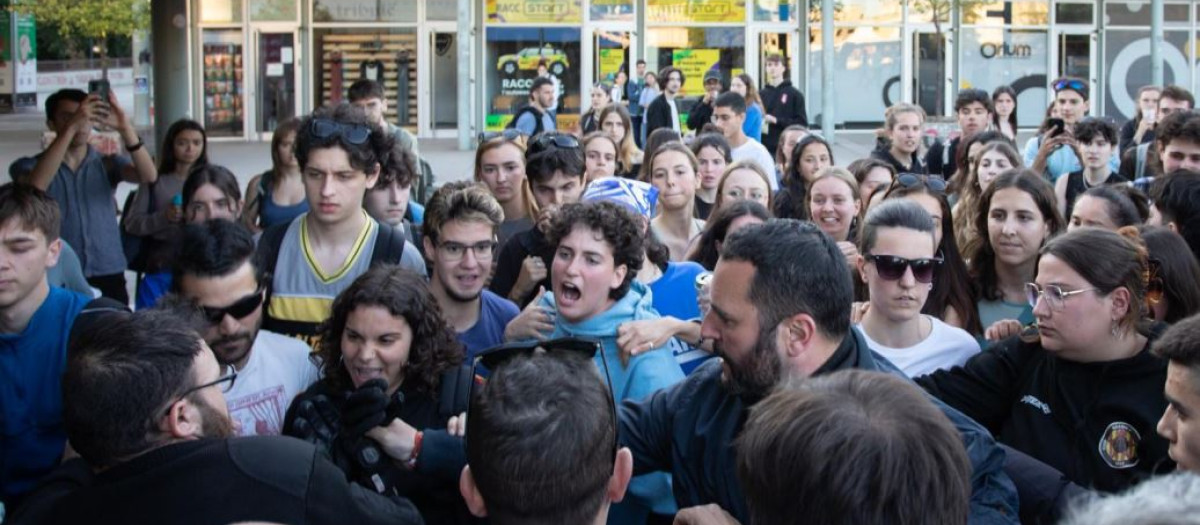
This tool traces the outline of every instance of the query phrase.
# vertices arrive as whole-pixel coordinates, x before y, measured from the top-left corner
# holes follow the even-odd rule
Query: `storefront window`
[[[430,21],[457,21],[457,2],[451,1],[433,1],[431,2],[426,2],[426,19]]]
[[[391,29],[375,28],[334,29],[320,28],[313,30],[315,49],[312,59],[314,63],[315,97],[318,105],[336,104],[345,101],[348,87],[361,78],[374,80],[383,84],[388,106],[386,117],[389,122],[414,129],[417,122],[417,51],[415,30],[402,28]]]
[[[967,25],[1000,26],[1046,26],[1049,22],[1049,2],[1045,0],[1016,0],[1018,1],[978,3],[974,2],[962,7],[962,24]]]
[[[254,22],[293,22],[299,19],[296,0],[257,0],[250,3],[250,20]]]
[[[909,0],[908,22],[911,24],[917,23],[950,24],[953,16],[952,4],[958,2],[952,2],[945,0]]]
[[[582,23],[582,7],[581,0],[486,0],[487,23],[492,24],[578,24]]]
[[[745,32],[743,28],[716,27],[704,28],[660,28],[648,29],[646,58],[648,70],[658,71],[667,66],[674,66],[683,72],[685,79],[680,95],[686,97],[703,96],[703,77],[706,71],[714,69],[720,72],[727,86],[732,75],[744,72],[745,54]]]
[[[200,13],[200,23],[238,23],[242,22],[242,0],[202,0],[199,5]]]
[[[1120,118],[1132,118],[1136,111],[1136,95],[1139,88],[1150,83],[1150,35],[1148,30],[1124,30],[1110,29],[1105,32],[1104,62],[1109,65],[1106,69],[1107,95],[1103,108],[1105,116]],[[1188,31],[1164,31],[1164,43],[1161,52],[1164,63],[1163,78],[1165,84],[1178,84],[1186,86],[1190,84],[1191,63],[1188,57]]]
[[[210,137],[238,137],[244,134],[244,126],[243,39],[241,30],[204,30],[203,35],[203,77],[205,127]]]
[[[794,22],[797,20],[798,6],[799,4],[797,0],[753,0],[753,17],[755,21],[764,22]]]
[[[487,113],[485,126],[487,130],[499,130],[506,126],[518,109],[529,103],[529,88],[538,74],[538,64],[543,61],[547,67],[547,74],[557,79],[559,88],[556,112],[558,129],[569,129],[577,125],[581,108],[580,85],[581,49],[581,31],[577,28],[527,28],[489,27],[486,31],[486,59],[484,64],[487,92]]]
[[[961,87],[983,89],[990,92],[1000,85],[1010,85],[1017,93],[1017,113],[1018,125],[1022,127],[1035,127],[1041,124],[1049,100],[1047,89],[1047,65],[1048,61],[1047,32],[1043,30],[1014,30],[998,28],[963,28],[961,42]]]
[[[844,0],[835,2],[834,6],[835,14],[835,23],[860,23],[866,25],[900,24],[902,20],[902,3],[894,0]],[[815,26],[820,25],[822,9],[820,0],[810,0],[809,7],[809,15],[810,25]]]
[[[1057,24],[1080,24],[1089,25],[1093,24],[1093,11],[1095,6],[1088,4],[1061,3],[1056,5],[1055,10],[1055,20]]]
[[[386,1],[372,0],[315,0],[313,7],[313,21],[318,23],[327,22],[417,22],[417,0],[390,0]]]
[[[648,23],[674,23],[678,24],[701,23],[744,23],[746,19],[746,0],[646,0],[646,19]]]
[[[595,62],[596,66],[592,76],[595,80],[613,84],[616,80],[617,72],[624,68],[628,74],[631,68],[629,68],[631,34],[627,32],[596,30],[594,34],[594,43],[597,54]]]
[[[1125,3],[1109,1],[1105,5],[1106,26],[1150,26],[1150,2],[1146,1]],[[1188,4],[1178,4],[1164,3],[1164,22],[1187,22],[1189,8]]]
[[[883,121],[885,109],[900,100],[900,84],[902,49],[900,27],[858,27],[853,28],[838,28],[835,38],[834,73],[838,92],[835,98],[835,124],[849,128],[873,128]],[[809,92],[804,94],[809,103],[810,123],[817,123],[821,105],[821,35],[819,30],[813,30],[809,50]]]
[[[590,7],[589,19],[593,21],[618,21],[631,22],[635,21],[633,0],[591,0]]]

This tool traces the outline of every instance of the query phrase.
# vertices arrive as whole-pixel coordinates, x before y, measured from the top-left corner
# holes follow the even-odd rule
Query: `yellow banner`
[[[690,96],[699,96],[704,93],[703,84],[704,74],[719,63],[720,51],[716,49],[681,49],[673,51],[672,66],[678,69],[683,73],[685,82],[683,86],[681,95]]]
[[[740,23],[746,21],[746,0],[646,0],[646,17],[648,21],[656,23]]]
[[[563,23],[581,24],[583,20],[581,0],[486,0],[488,23],[493,24],[530,24]]]
[[[625,56],[625,49],[612,48],[599,50],[599,75],[598,80],[611,83],[615,81],[616,75],[618,71],[624,62]]]

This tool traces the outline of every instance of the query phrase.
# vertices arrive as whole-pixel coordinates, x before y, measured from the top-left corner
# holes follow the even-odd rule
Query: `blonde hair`
[[[821,170],[807,185],[804,203],[804,212],[805,216],[811,218],[811,211],[810,204],[812,197],[812,187],[821,180],[828,179],[836,179],[845,183],[850,190],[853,200],[861,202],[861,197],[857,180],[851,172],[844,168],[835,166],[830,166]]]
[[[609,104],[599,114],[598,126],[603,130],[603,124],[610,114],[617,113],[621,119],[625,132],[623,137],[618,138],[618,163],[623,173],[633,173],[633,168],[637,159],[644,153],[637,146],[633,136],[632,120],[627,109],[621,104]]]
[[[497,136],[488,140],[481,142],[477,148],[474,166],[474,181],[483,183],[482,170],[482,156],[488,152],[509,145],[516,147],[521,153],[520,157],[524,172],[526,145],[526,139],[523,135],[510,141],[502,136]],[[524,177],[519,192],[524,202],[524,209],[527,218],[534,220],[538,215],[539,209],[529,184],[528,177]],[[506,220],[514,220],[518,217],[505,217]]]
[[[750,160],[740,160],[727,165],[721,177],[717,187],[717,192],[712,213],[722,208],[724,204],[724,189],[727,180],[732,173],[739,170],[748,170],[757,174],[762,180],[767,189],[768,198],[766,208],[769,210],[773,209],[774,201],[773,202],[774,195],[771,191],[770,179],[768,175],[757,162]]]
[[[885,112],[885,129],[890,133],[897,123],[898,116],[901,114],[910,113],[918,115],[923,123],[926,121],[926,113],[920,106],[908,103],[898,103],[889,107]]]

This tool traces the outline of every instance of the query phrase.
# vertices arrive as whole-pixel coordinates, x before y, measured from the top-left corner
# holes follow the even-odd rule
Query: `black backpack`
[[[518,120],[524,115],[531,112],[535,118],[535,128],[532,136],[536,136],[542,133],[544,129],[542,118],[542,113],[540,112],[530,105],[525,105],[517,111],[506,126],[506,129],[515,129]]]

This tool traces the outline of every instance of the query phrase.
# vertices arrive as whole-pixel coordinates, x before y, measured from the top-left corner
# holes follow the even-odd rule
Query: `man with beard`
[[[430,289],[441,309],[444,319],[454,330],[467,352],[468,360],[482,350],[504,343],[505,326],[520,313],[515,304],[484,288],[490,276],[496,248],[498,227],[503,221],[503,208],[484,187],[468,182],[453,182],[442,187],[428,200],[423,228],[424,252],[431,268]]]
[[[240,378],[225,396],[230,415],[238,424],[238,435],[280,435],[283,424],[283,417],[292,399],[318,379],[318,369],[309,358],[309,348],[302,341],[260,329],[265,291],[262,272],[255,258],[256,246],[251,233],[240,223],[223,220],[214,220],[186,227],[175,267],[173,280],[174,292],[199,308],[207,325],[200,331],[219,363],[236,369]]]
[[[675,523],[716,523],[749,522],[745,497],[736,475],[735,447],[730,446],[744,424],[747,410],[785,381],[850,369],[884,371],[904,377],[893,365],[873,354],[860,334],[852,329],[849,315],[853,297],[853,287],[848,265],[835,242],[811,223],[777,219],[762,225],[749,226],[728,237],[712,278],[711,308],[702,325],[702,338],[714,341],[714,350],[722,359],[701,364],[688,378],[641,401],[623,403],[620,412],[620,443],[633,451],[635,475],[660,470],[672,472],[676,499],[681,510]],[[972,465],[970,523],[1017,523],[1017,493],[1002,469],[1005,456],[984,428],[931,397],[931,401],[948,416],[962,438]]]
[[[281,436],[226,439],[234,434],[222,394],[239,381],[234,367],[220,365],[204,341],[178,312],[154,309],[129,314],[109,314],[74,335],[63,379],[63,418],[69,441],[84,461],[71,460],[31,497],[31,506],[13,522],[117,524],[141,523],[208,524],[257,520],[281,523],[331,524],[352,523],[422,523],[409,501],[382,497],[352,483],[311,444]]]

